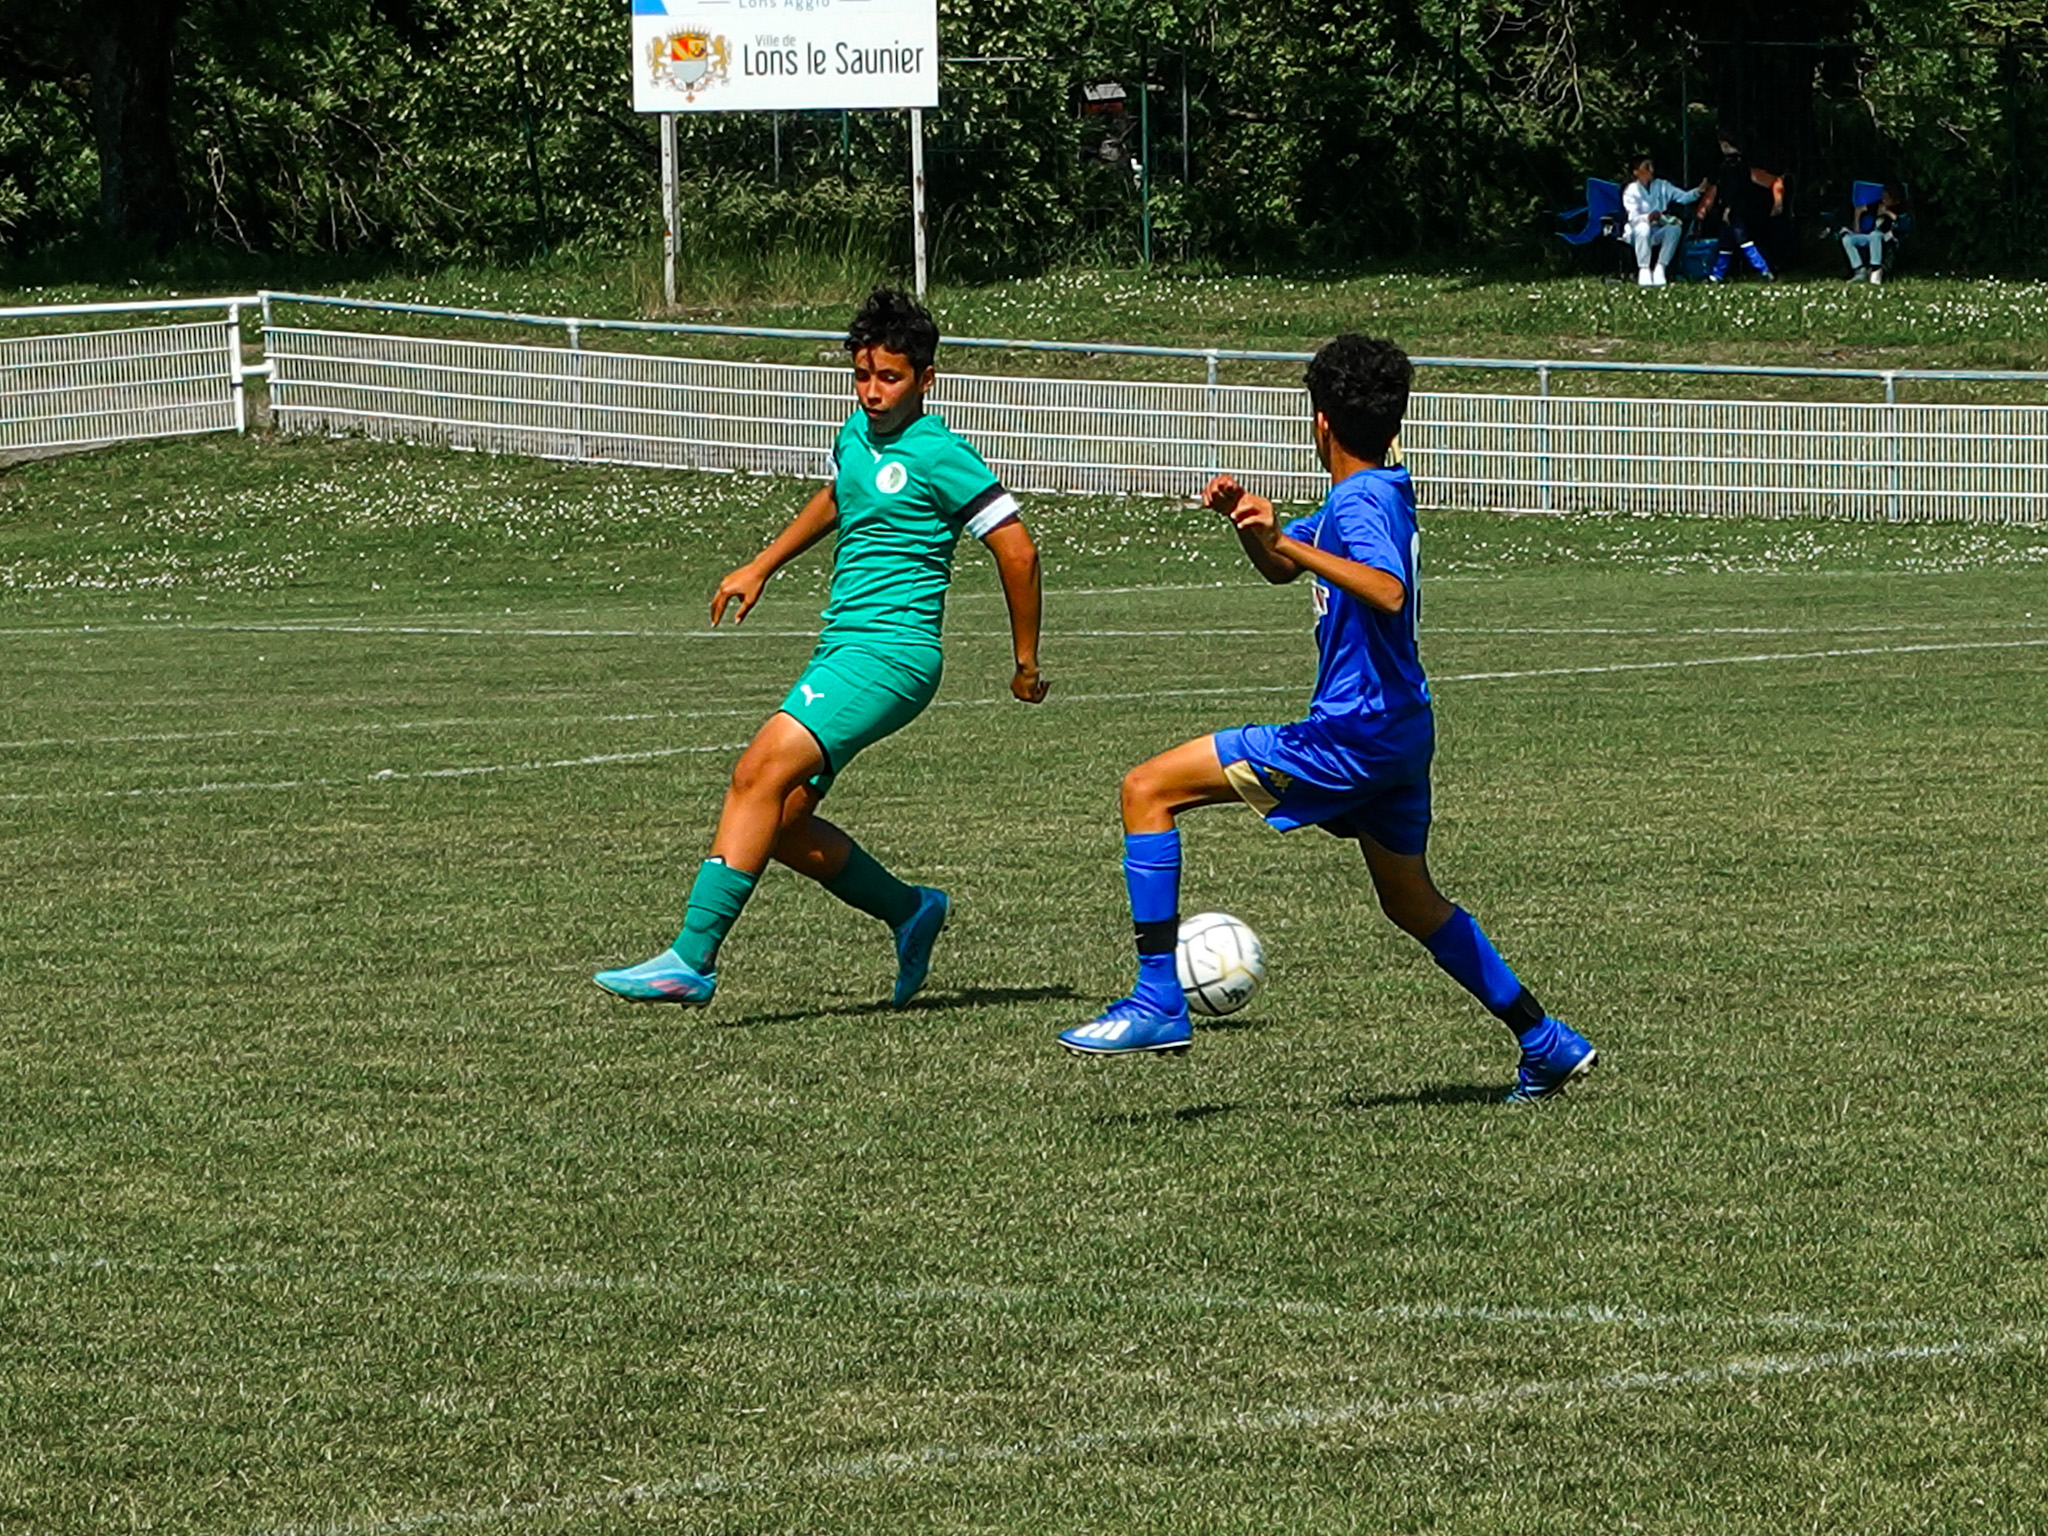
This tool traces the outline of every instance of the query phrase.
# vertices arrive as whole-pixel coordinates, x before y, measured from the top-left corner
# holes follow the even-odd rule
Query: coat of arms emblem
[[[730,56],[729,46],[725,38],[702,31],[680,31],[655,38],[649,45],[648,60],[651,81],[656,87],[682,91],[687,100],[694,101],[696,95],[727,76]]]

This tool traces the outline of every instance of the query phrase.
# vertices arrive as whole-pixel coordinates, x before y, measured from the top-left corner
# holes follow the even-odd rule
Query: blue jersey
[[[1430,708],[1430,695],[1418,651],[1419,605],[1419,534],[1412,482],[1405,467],[1359,469],[1334,486],[1316,513],[1287,525],[1287,536],[1392,575],[1402,582],[1407,598],[1398,614],[1385,614],[1319,578],[1313,578],[1319,666],[1310,716],[1357,740]]]

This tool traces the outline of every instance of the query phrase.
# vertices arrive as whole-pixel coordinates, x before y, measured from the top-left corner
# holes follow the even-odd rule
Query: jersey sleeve
[[[1396,530],[1388,509],[1374,495],[1344,496],[1326,509],[1328,515],[1335,517],[1346,555],[1351,559],[1393,576],[1405,583],[1409,580],[1407,551],[1398,543]]]
[[[1311,543],[1315,541],[1320,524],[1321,510],[1317,512],[1294,520],[1285,525],[1282,531],[1284,536],[1305,543]]]
[[[959,522],[968,534],[981,539],[998,526],[1018,516],[1020,510],[1014,497],[1003,485],[972,445],[954,436],[931,459],[929,469],[932,490],[939,512],[949,519]]]

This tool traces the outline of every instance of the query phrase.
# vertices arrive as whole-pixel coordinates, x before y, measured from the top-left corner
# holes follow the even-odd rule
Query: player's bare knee
[[[773,758],[764,754],[750,752],[743,754],[733,770],[729,785],[729,797],[747,803],[782,800],[787,793],[787,775]]]
[[[1388,919],[1411,936],[1421,939],[1434,932],[1451,913],[1452,907],[1435,886],[1424,865],[1418,860],[1396,860],[1381,854],[1377,859],[1368,854],[1368,863],[1379,905]]]
[[[1417,893],[1383,889],[1378,893],[1381,909],[1387,918],[1409,935],[1418,939],[1427,937],[1441,922],[1429,903],[1418,898]]]
[[[1122,781],[1120,797],[1122,807],[1127,819],[1135,812],[1157,811],[1166,808],[1166,800],[1162,786],[1151,762],[1146,762],[1129,770]]]

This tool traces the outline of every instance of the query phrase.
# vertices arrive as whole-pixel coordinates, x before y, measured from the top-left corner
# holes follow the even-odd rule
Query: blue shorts
[[[1395,722],[1381,722],[1369,736],[1314,719],[1279,725],[1249,725],[1216,733],[1213,739],[1225,776],[1241,798],[1280,831],[1314,824],[1341,838],[1368,837],[1396,854],[1419,855],[1425,851],[1431,815],[1429,769],[1434,747],[1433,713],[1426,708]]]

